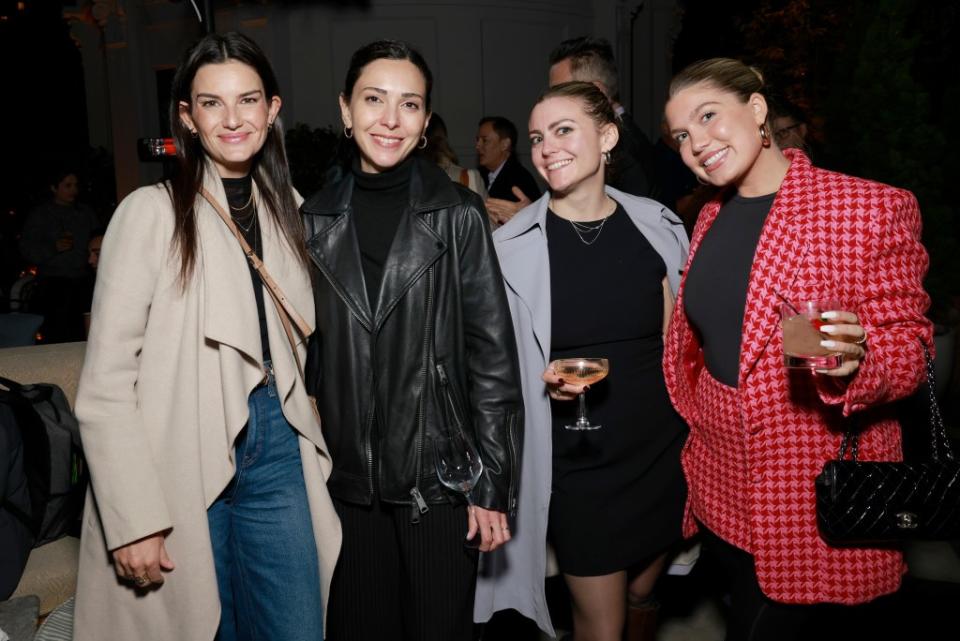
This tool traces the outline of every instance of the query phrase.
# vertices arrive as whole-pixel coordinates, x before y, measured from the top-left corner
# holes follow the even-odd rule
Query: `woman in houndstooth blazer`
[[[814,480],[825,460],[836,457],[846,418],[856,414],[862,428],[861,459],[896,460],[901,457],[901,433],[891,402],[912,393],[923,376],[922,343],[932,344],[932,324],[923,316],[930,300],[920,285],[929,261],[920,241],[920,215],[915,197],[907,191],[813,167],[802,151],[778,149],[769,133],[762,75],[736,60],[715,59],[692,64],[672,80],[666,118],[685,162],[701,181],[724,189],[702,210],[692,237],[690,255],[665,347],[664,366],[669,394],[692,431],[681,458],[690,489],[683,530],[688,537],[701,530],[706,558],[713,558],[731,586],[730,639],[802,639],[811,626],[823,626],[826,613],[852,614],[848,607],[807,607],[811,604],[860,604],[897,590],[904,570],[902,555],[894,549],[830,547],[817,535]],[[840,308],[823,314],[825,346],[843,353],[843,363],[833,370],[785,370],[779,316],[781,301],[837,300]]]

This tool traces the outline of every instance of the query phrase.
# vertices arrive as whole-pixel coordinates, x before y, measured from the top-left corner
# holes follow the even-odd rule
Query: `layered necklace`
[[[588,246],[594,244],[599,237],[605,224],[616,210],[617,206],[616,202],[612,200],[608,201],[612,204],[612,210],[604,215],[604,217],[598,220],[584,222],[567,219],[582,243]]]
[[[256,219],[256,208],[251,206],[253,199],[253,190],[251,187],[250,195],[246,203],[240,207],[234,207],[228,203],[231,210],[231,215],[235,223],[242,229],[244,233],[248,234]]]

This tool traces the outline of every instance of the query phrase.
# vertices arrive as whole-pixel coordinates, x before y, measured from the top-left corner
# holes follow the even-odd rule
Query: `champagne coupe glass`
[[[483,466],[479,453],[465,433],[458,429],[434,438],[435,464],[438,478],[442,484],[452,490],[463,493],[470,508],[474,505],[470,496],[470,492],[477,482],[483,470]],[[478,547],[481,541],[480,535],[475,535],[473,539],[465,541],[465,546],[473,548]]]
[[[609,374],[609,363],[607,359],[601,358],[566,358],[554,362],[554,370],[566,382],[581,385],[590,385],[601,380]],[[591,424],[586,415],[585,398],[585,391],[579,394],[579,408],[577,421],[572,425],[565,425],[566,430],[585,431],[600,429],[601,425],[597,424]]]

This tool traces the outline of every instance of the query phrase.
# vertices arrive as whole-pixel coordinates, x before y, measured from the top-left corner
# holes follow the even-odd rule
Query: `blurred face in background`
[[[88,244],[88,263],[93,270],[97,271],[103,238],[102,234],[91,238]]]
[[[408,60],[376,59],[365,66],[353,87],[351,96],[340,95],[341,116],[345,127],[352,130],[352,135],[360,154],[361,170],[367,173],[380,173],[401,163],[419,145],[430,118],[426,106],[426,80],[418,67]]]
[[[800,149],[805,151],[807,148],[806,140],[807,130],[806,124],[797,121],[793,118],[789,116],[783,116],[772,119],[771,126],[774,139],[780,149],[793,148]]]
[[[54,201],[60,205],[72,205],[75,201],[77,197],[79,188],[77,176],[73,174],[68,174],[56,185],[50,187],[53,194]]]
[[[494,128],[492,122],[484,122],[478,130],[475,142],[475,147],[478,157],[478,164],[488,170],[492,172],[505,162],[510,155],[511,145],[509,138],[501,138]]]

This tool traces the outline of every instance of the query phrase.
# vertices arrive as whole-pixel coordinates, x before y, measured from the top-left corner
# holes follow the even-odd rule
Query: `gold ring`
[[[859,345],[863,345],[866,343],[867,339],[867,333],[865,329],[862,337],[854,342],[855,344]]]
[[[143,576],[138,576],[133,579],[136,586],[142,587],[149,583],[149,578],[145,575]]]

